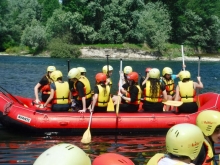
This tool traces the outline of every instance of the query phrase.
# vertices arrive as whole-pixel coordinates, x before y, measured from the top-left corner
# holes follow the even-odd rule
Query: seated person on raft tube
[[[125,84],[123,85],[121,90],[120,91],[119,96],[120,94],[121,98],[119,97],[117,98],[121,100],[118,101],[122,103],[121,105],[120,103],[119,110],[121,112],[138,112],[141,96],[142,91],[141,90],[140,86],[138,84],[138,73],[136,72],[132,72],[127,75],[127,80],[129,85],[127,89],[127,90],[123,88],[123,86],[127,84]]]
[[[214,145],[219,143],[220,131],[220,112],[215,110],[205,110],[201,112],[200,112],[196,119],[196,124],[202,131],[204,135],[204,140],[203,145],[198,156],[193,162],[196,165],[212,165],[216,164],[217,165],[217,161],[215,155],[216,155]]]
[[[160,153],[155,154],[148,162],[147,165],[196,165],[192,163],[191,162],[196,159],[200,151],[203,144],[204,138],[204,137],[200,128],[193,124],[186,123],[182,123],[174,126],[169,129],[166,135],[166,141],[165,139],[166,145],[166,149],[167,153],[166,154]]]
[[[88,80],[85,76],[82,76],[80,70],[77,68],[72,68],[68,73],[68,77],[74,84],[73,83],[74,88],[78,94],[78,95],[75,101],[76,101],[76,105],[81,109],[77,112],[83,113],[86,112],[87,108],[90,106],[91,102],[91,89],[90,84]]]
[[[152,68],[147,75],[145,80],[143,81],[142,85],[143,95],[144,97],[142,109],[143,107],[145,113],[146,112],[163,112],[164,103],[163,105],[162,101],[167,101],[167,93],[165,87],[161,81],[160,80],[160,71],[156,68]]]
[[[107,108],[110,97],[110,86],[106,84],[107,77],[106,74],[102,73],[98,73],[95,78],[96,80],[96,86],[94,88],[94,93],[92,103],[91,112],[107,112]]]
[[[51,77],[53,79],[54,83],[51,83],[50,88],[51,88],[50,95],[46,102],[43,104],[43,108],[46,107],[51,101],[52,107],[51,105],[51,110],[55,112],[66,112],[68,111],[70,107],[71,95],[69,88],[69,83],[65,81],[62,81],[62,76],[63,78],[62,72],[58,70],[52,72]]]
[[[36,104],[40,105],[41,101],[39,99],[38,93],[39,91],[43,92],[41,94],[41,98],[42,102],[46,102],[50,95],[50,85],[53,81],[50,76],[52,72],[56,70],[55,66],[48,66],[47,69],[47,74],[44,75],[39,82],[35,85],[34,89],[35,97],[36,98],[35,101]]]
[[[179,100],[183,102],[183,104],[182,105],[178,107],[178,112],[183,113],[193,113],[198,111],[197,99],[196,92],[196,88],[200,88],[201,89],[203,88],[203,84],[201,81],[201,77],[197,77],[198,83],[191,80],[190,81],[191,75],[189,71],[181,71],[179,77],[181,81],[179,81],[177,86],[176,89],[176,93],[175,100],[177,101]]]

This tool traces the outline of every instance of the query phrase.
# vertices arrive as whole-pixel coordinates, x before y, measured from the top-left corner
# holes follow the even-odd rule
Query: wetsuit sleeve
[[[54,90],[55,92],[56,88],[55,83],[51,83],[50,86],[50,88]]]
[[[39,85],[40,84],[43,86],[48,84],[49,83],[47,78],[46,77],[45,75],[44,77],[41,77],[43,78],[39,81]]]
[[[165,88],[165,83],[161,82],[160,88],[162,92],[163,91],[167,88]]]
[[[133,86],[130,90],[130,95],[131,101],[129,102],[135,102],[137,98],[138,94],[138,88],[135,86]]]
[[[95,86],[94,89],[94,94],[99,94],[99,91],[97,86]]]
[[[85,97],[84,86],[85,85],[81,82],[79,80],[76,85],[76,88],[78,92],[78,95],[81,97]]]
[[[128,84],[126,83],[124,85],[123,83],[122,89],[123,87],[126,91],[128,88]]]

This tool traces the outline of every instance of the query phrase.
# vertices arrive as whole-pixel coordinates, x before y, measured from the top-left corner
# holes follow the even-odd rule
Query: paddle
[[[197,105],[200,106],[200,103],[198,98],[199,92],[200,91],[198,87],[196,91],[197,101]],[[198,77],[200,77],[200,56],[198,56],[199,60],[198,61]]]
[[[86,131],[85,131],[81,140],[81,143],[86,144],[90,143],[91,141],[91,137],[90,128],[92,117],[92,112],[90,112],[90,117],[88,127]]]
[[[182,58],[182,60],[183,66],[185,66],[184,58],[184,56],[183,45],[181,45]],[[183,68],[183,71],[185,71],[185,67],[184,67]]]
[[[184,103],[182,101],[178,101],[168,100],[164,102],[161,103],[172,106],[177,106],[177,107],[182,105]]]

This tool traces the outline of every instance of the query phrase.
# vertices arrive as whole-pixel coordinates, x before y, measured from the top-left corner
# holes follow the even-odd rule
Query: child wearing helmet
[[[146,83],[144,81],[149,73],[149,71],[153,68],[147,67],[145,70],[145,76],[141,76],[140,81],[140,86],[142,86],[143,82]]]
[[[205,137],[203,145],[198,156],[194,162],[196,165],[199,164],[212,165],[217,164],[216,159],[215,161],[215,156],[214,143],[218,143],[219,142],[220,132],[220,112],[215,110],[205,110],[201,112],[200,112],[196,119],[196,125],[200,128],[203,133],[204,137]]]
[[[169,129],[166,135],[166,146],[167,154],[165,154],[159,153],[155,155],[148,161],[147,165],[193,165],[195,164],[191,163],[194,159],[195,160],[199,153],[203,143],[204,137],[201,130],[195,125],[193,124],[186,123],[182,123],[174,126]]]
[[[122,85],[127,84],[128,84],[127,77],[127,75],[133,71],[132,67],[130,66],[125,66],[123,71],[124,72],[120,73],[120,76],[122,80]]]
[[[163,101],[167,100],[167,95],[165,87],[161,82],[160,79],[160,73],[159,69],[155,68],[152,68],[144,81],[142,87],[144,99],[142,108],[143,108],[145,112],[163,112],[163,106],[164,106],[162,102]]]
[[[68,111],[70,107],[71,95],[69,88],[69,84],[67,81],[63,81],[62,78],[63,76],[61,71],[57,70],[51,74],[51,78],[53,79],[53,83],[50,84],[50,95],[46,102],[42,105],[43,109],[45,107],[51,102],[51,110],[55,112],[64,112]]]
[[[76,101],[77,108],[80,110],[78,112],[82,113],[86,112],[87,109],[91,103],[91,96],[92,98],[91,92],[91,88],[90,84],[88,80],[85,76],[81,75],[81,73],[79,69],[77,68],[72,68],[68,73],[68,79],[69,77],[70,81],[73,81],[73,86],[76,91],[78,94],[75,101]]]
[[[41,100],[44,102],[46,102],[50,95],[50,85],[53,81],[50,77],[51,73],[56,70],[55,66],[48,66],[47,68],[47,72],[35,86],[34,88],[35,98],[35,102],[36,104],[40,104],[41,102],[38,95],[39,91],[41,91]]]
[[[96,86],[94,88],[94,92],[92,104],[91,111],[98,112],[105,112],[107,111],[107,107],[110,97],[110,86],[106,84],[107,77],[106,74],[102,73],[97,73],[95,77],[96,81]]]
[[[120,90],[120,92],[121,100],[118,101],[122,103],[119,108],[121,112],[136,112],[138,111],[141,97],[141,93],[142,93],[140,86],[138,84],[138,73],[136,72],[132,72],[127,75],[128,84],[127,88],[125,83]],[[114,104],[116,104],[117,101],[116,100]]]
[[[170,67],[166,67],[164,68],[163,68],[162,72],[162,76],[161,80],[164,84],[166,89],[167,95],[167,100],[173,100],[175,97],[175,87],[174,80],[179,77],[179,74],[175,75]],[[166,107],[165,111],[169,111],[170,110],[170,106],[168,105],[166,105]]]
[[[113,67],[110,65],[106,65],[104,66],[103,66],[102,70],[104,74],[106,74],[107,77],[106,84],[110,86],[111,87],[112,86],[112,82],[111,78],[113,70]]]
[[[176,91],[175,100],[177,101],[179,100],[183,102],[183,104],[182,105],[178,107],[178,112],[183,113],[193,113],[198,111],[198,106],[196,102],[197,102],[196,90],[197,88],[201,89],[203,88],[203,84],[201,81],[201,77],[197,77],[198,83],[191,80],[190,81],[191,75],[189,71],[181,71],[179,75],[180,81],[179,81],[177,86],[176,87]]]

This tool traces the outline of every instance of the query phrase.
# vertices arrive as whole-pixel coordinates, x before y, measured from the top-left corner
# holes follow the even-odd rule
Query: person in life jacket
[[[80,148],[75,145],[68,143],[61,143],[51,147],[42,153],[35,161],[33,165],[91,165],[91,161],[88,155]]]
[[[106,65],[104,66],[103,66],[102,70],[104,74],[106,74],[107,77],[106,84],[110,86],[111,87],[112,86],[112,82],[111,78],[113,70],[113,67],[110,65]]]
[[[148,73],[149,75],[149,71],[153,68],[147,67],[145,70],[145,76],[141,76],[140,81],[140,86],[142,86],[142,84],[146,78],[147,76]]]
[[[142,106],[145,112],[163,112],[163,105],[162,101],[166,101],[167,99],[167,93],[164,85],[160,81],[160,71],[156,68],[152,68],[146,78],[142,84],[142,89],[144,98],[143,102],[143,106]]]
[[[95,158],[92,164],[93,165],[134,165],[134,163],[128,158],[122,155],[115,153],[106,153],[102,154]]]
[[[118,100],[123,104],[120,104],[119,109],[122,112],[137,112],[139,107],[141,96],[142,91],[141,90],[140,86],[138,84],[138,73],[136,72],[132,72],[127,75],[128,85],[129,83],[129,85],[126,90],[125,83],[122,87],[122,89],[120,89],[120,91],[119,95],[121,96],[121,100]]]
[[[93,99],[92,103],[91,112],[105,112],[107,111],[107,107],[110,97],[110,86],[105,84],[106,82],[107,77],[106,74],[102,73],[97,73],[95,77],[96,81],[96,86],[94,88],[94,92]]]
[[[191,80],[190,81],[191,75],[189,71],[181,71],[179,75],[180,81],[179,81],[177,86],[176,87],[176,91],[175,100],[177,101],[179,100],[183,102],[183,104],[182,105],[178,107],[178,112],[183,113],[193,113],[198,111],[198,106],[196,102],[197,100],[196,92],[196,88],[202,89],[203,88],[203,84],[201,81],[201,77],[197,77],[198,83]]]
[[[41,99],[44,103],[49,98],[50,94],[50,85],[52,82],[53,81],[50,76],[52,72],[56,70],[55,66],[48,66],[47,68],[47,72],[35,86],[34,88],[35,98],[35,102],[36,104],[40,104],[41,102],[39,98],[39,95],[38,94],[40,90],[42,94],[41,95]]]
[[[69,77],[70,81],[73,81],[74,85],[73,83],[74,88],[78,94],[78,95],[75,101],[76,101],[76,104],[79,110],[78,112],[82,113],[86,112],[87,109],[91,103],[91,88],[90,84],[88,80],[85,76],[81,75],[81,73],[79,69],[77,68],[72,68],[68,73],[68,79]]]
[[[175,97],[175,87],[174,80],[179,77],[179,74],[175,75],[170,67],[167,67],[163,68],[162,72],[162,76],[161,80],[163,84],[164,83],[166,89],[167,95],[167,100],[173,100]],[[169,111],[170,107],[171,106],[167,105],[165,111]]]
[[[51,74],[51,78],[53,79],[54,83],[51,83],[50,86],[50,95],[46,102],[44,103],[42,107],[44,108],[45,107],[51,102],[52,106],[51,105],[51,110],[55,112],[63,112],[68,111],[70,107],[71,95],[69,88],[69,84],[67,81],[63,81],[62,78],[63,76],[61,71],[57,70]]]
[[[219,112],[215,110],[205,110],[201,112],[200,112],[196,119],[196,124],[202,131],[205,138],[203,145],[198,156],[194,162],[195,165],[213,165],[217,164],[217,161],[215,159],[215,154],[214,143],[219,143],[220,135],[220,112]]]
[[[167,154],[160,153],[156,154],[148,161],[147,165],[195,165],[191,162],[196,159],[200,151],[203,144],[204,138],[203,134],[199,127],[193,124],[186,123],[182,123],[174,126],[169,129],[166,135],[166,139],[165,141]]]

